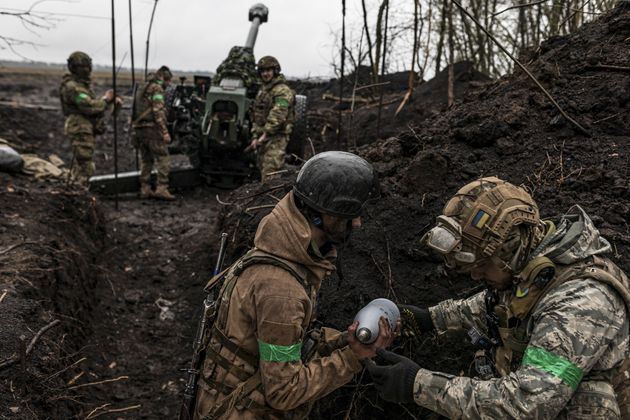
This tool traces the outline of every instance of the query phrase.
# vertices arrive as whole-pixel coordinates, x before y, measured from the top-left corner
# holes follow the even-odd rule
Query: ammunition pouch
[[[474,376],[475,376],[482,380],[489,380],[496,377],[496,370],[492,361],[485,350],[478,350],[475,354],[472,366],[474,369]]]

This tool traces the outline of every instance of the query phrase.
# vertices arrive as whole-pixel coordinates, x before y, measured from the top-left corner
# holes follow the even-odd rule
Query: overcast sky
[[[165,64],[174,69],[214,71],[233,45],[243,45],[249,30],[248,9],[257,1],[247,0],[158,0],[150,42],[149,68]],[[296,77],[313,76],[328,76],[332,74],[331,62],[334,39],[332,33],[341,29],[341,0],[266,0],[262,2],[269,8],[269,21],[261,26],[254,51],[257,58],[267,54],[278,56],[285,74]],[[17,46],[17,51],[31,60],[62,63],[72,51],[81,50],[90,54],[96,64],[111,65],[111,0],[44,0],[35,5],[33,11],[55,13],[49,17],[56,19],[52,28],[25,28],[16,17],[0,15],[0,35],[41,44],[36,50],[29,46]],[[149,21],[154,0],[132,0],[134,47],[136,67],[144,67],[145,45]],[[118,66],[126,52],[124,66],[130,66],[130,53],[128,0],[115,0],[116,16],[117,60]],[[27,9],[36,0],[0,0],[0,13]],[[0,45],[0,59],[21,60],[4,45]]]

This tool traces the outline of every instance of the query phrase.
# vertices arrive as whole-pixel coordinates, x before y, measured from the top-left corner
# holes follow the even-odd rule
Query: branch
[[[90,386],[98,385],[108,383],[129,379],[129,376],[124,375],[116,378],[103,380],[101,381],[86,383],[73,386],[67,388],[68,390],[80,388]]]
[[[33,348],[36,343],[45,332],[57,325],[62,321],[59,320],[54,320],[39,330],[33,338],[26,349],[25,356],[29,355],[33,349]],[[0,369],[10,366],[14,364],[20,360],[20,356],[16,355],[0,363]]]
[[[547,2],[549,0],[541,0],[531,3],[511,6],[500,11],[492,14],[493,17],[501,14],[507,11],[518,8],[522,8],[526,7],[533,6]]]

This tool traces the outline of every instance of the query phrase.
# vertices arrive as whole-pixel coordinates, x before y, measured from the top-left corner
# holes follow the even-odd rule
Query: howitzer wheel
[[[288,155],[294,154],[300,158],[304,157],[304,145],[307,140],[308,126],[307,115],[307,97],[304,95],[296,95],[295,100],[295,117],[289,143],[286,151]]]

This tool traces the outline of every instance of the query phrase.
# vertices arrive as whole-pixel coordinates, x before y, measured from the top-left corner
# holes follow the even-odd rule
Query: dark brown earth
[[[37,182],[23,175],[0,174],[0,418],[93,418],[106,413],[108,418],[174,418],[177,412],[183,374],[177,370],[186,367],[203,285],[210,275],[219,231],[230,233],[229,260],[242,252],[251,242],[257,222],[290,187],[294,171],[268,184],[250,183],[230,193],[205,187],[178,193],[178,202],[166,204],[124,197],[117,212],[112,201],[69,188],[58,181]],[[318,312],[322,323],[344,329],[360,307],[375,297],[387,296],[398,301],[430,306],[445,298],[467,296],[480,288],[469,280],[446,272],[438,259],[420,247],[418,240],[435,219],[446,199],[465,183],[483,175],[496,175],[530,188],[545,217],[560,215],[576,202],[583,206],[614,247],[613,261],[630,272],[630,73],[593,68],[596,63],[629,67],[630,5],[620,7],[569,37],[553,38],[524,58],[528,66],[566,111],[589,131],[589,137],[572,128],[521,71],[487,83],[467,69],[455,105],[447,110],[443,75],[418,86],[414,98],[396,118],[391,117],[399,102],[394,100],[382,111],[382,138],[377,139],[372,107],[367,106],[344,112],[341,144],[365,144],[354,150],[374,163],[381,178],[382,199],[368,209],[363,227],[341,253],[342,281],[336,276],[323,285]],[[1,106],[0,111],[0,136],[15,144],[20,152],[57,153],[67,162],[72,157],[63,137],[60,111]],[[340,418],[427,417],[421,408],[390,405],[375,397],[367,376],[318,402],[312,418]],[[467,375],[470,350],[463,336],[447,339],[429,335],[396,343],[397,350],[412,357],[425,368]],[[300,89],[311,97],[311,135],[316,152],[336,147],[337,112],[333,102],[320,99],[325,89],[337,96],[335,81],[327,85],[301,84]],[[17,94],[26,102],[54,106],[58,78],[0,74],[0,101],[15,100]],[[111,132],[97,149],[96,162],[100,174],[112,170]],[[121,140],[121,170],[134,168],[132,149]],[[20,356],[40,329],[60,320],[38,338],[27,356]],[[389,99],[401,98],[405,90],[386,92]],[[8,367],[1,364],[14,355],[17,362]]]

